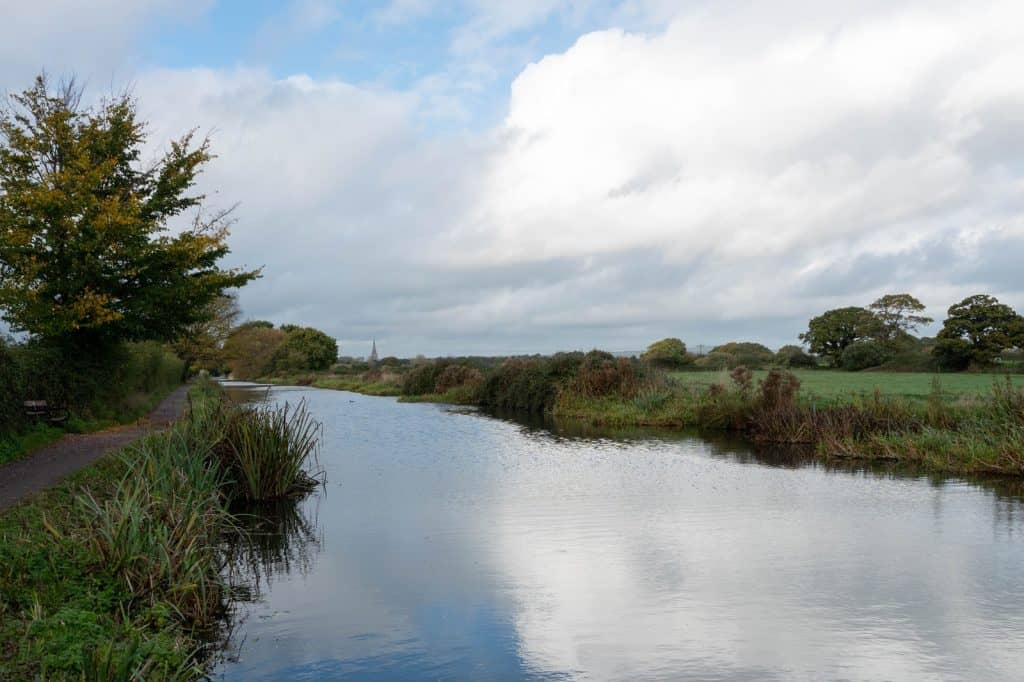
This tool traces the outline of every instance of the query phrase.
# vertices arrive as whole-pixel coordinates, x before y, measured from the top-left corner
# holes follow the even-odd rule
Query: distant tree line
[[[857,370],[884,365],[900,358],[922,360],[925,356],[938,368],[957,371],[972,367],[987,367],[993,365],[1003,352],[1024,347],[1024,319],[1016,311],[989,295],[973,295],[950,307],[942,328],[935,339],[919,339],[913,335],[920,327],[932,323],[932,319],[922,314],[926,307],[911,294],[891,294],[882,297],[867,307],[848,307],[830,310],[809,320],[807,331],[799,336],[813,353],[820,356],[831,366]]]

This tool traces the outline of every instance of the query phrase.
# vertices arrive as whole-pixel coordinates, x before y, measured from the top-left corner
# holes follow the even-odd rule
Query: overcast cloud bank
[[[576,348],[636,349],[669,334],[696,344],[747,338],[775,346],[794,341],[809,317],[829,307],[867,303],[885,292],[911,291],[941,320],[946,306],[972,293],[988,292],[1024,309],[1024,193],[1024,7],[1018,2],[813,2],[692,4],[674,10],[661,3],[527,3],[516,16],[495,12],[500,3],[472,3],[472,20],[452,35],[452,61],[478,62],[536,23],[601,11],[608,28],[585,33],[568,49],[526,64],[505,94],[508,115],[491,127],[439,126],[437,78],[399,89],[300,74],[283,78],[260,66],[166,68],[146,61],[137,39],[149,20],[196,22],[209,4],[123,4],[109,0],[91,40],[52,27],[91,20],[67,7],[50,23],[27,5],[5,20],[4,86],[21,89],[36,68],[75,69],[96,82],[132,83],[158,147],[194,125],[212,132],[217,159],[202,180],[215,206],[239,202],[231,262],[265,266],[265,276],[241,293],[247,317],[315,325],[340,338],[343,353],[364,354],[373,335],[386,355],[539,352]],[[430,12],[431,3],[395,3],[378,20],[417,22]],[[54,65],[48,55],[65,35],[74,35]]]

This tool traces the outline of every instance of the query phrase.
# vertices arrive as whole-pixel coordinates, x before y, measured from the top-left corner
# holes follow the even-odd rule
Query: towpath
[[[87,434],[68,434],[61,439],[36,451],[24,458],[0,467],[0,513],[29,495],[55,485],[67,476],[91,464],[106,454],[117,450],[148,433],[166,428],[183,414],[187,398],[187,386],[181,386],[170,394],[146,417],[132,424]]]

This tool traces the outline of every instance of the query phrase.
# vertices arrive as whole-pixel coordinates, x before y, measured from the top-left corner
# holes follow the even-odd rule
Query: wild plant
[[[234,406],[223,411],[223,436],[214,447],[216,458],[225,474],[232,483],[234,494],[243,499],[251,501],[273,500],[309,492],[323,481],[323,472],[318,469],[317,456],[322,426],[310,413],[304,401],[293,407],[287,404],[281,407],[255,406]]]

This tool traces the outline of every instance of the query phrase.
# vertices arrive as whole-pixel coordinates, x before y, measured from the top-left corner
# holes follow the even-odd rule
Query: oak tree
[[[1024,319],[1009,306],[1001,303],[991,295],[973,295],[950,307],[942,329],[937,335],[934,353],[942,364],[952,369],[962,369],[971,364],[985,365],[991,363],[1003,350],[1024,344]]]
[[[926,307],[912,295],[904,293],[902,294],[888,294],[881,297],[870,305],[869,309],[881,323],[880,331],[882,336],[879,340],[889,344],[908,337],[920,327],[930,324],[934,319],[922,314]]]
[[[846,307],[828,311],[811,319],[808,324],[808,330],[800,335],[800,340],[807,344],[812,353],[829,359],[832,365],[837,365],[843,352],[848,346],[857,341],[872,338],[879,333],[879,321],[870,311],[860,307]]]

